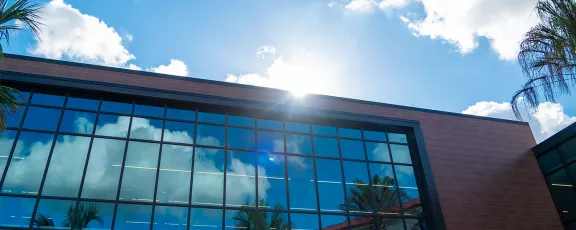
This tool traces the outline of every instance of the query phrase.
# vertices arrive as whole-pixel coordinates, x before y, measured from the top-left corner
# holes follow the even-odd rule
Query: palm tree
[[[279,211],[285,209],[281,204],[276,204],[271,212],[261,212],[259,213],[240,210],[236,212],[233,218],[236,227],[246,229],[265,229],[288,230],[288,221]],[[268,205],[262,198],[259,202],[259,207],[265,206],[267,207]],[[251,206],[245,203],[244,207],[254,207],[254,205]],[[291,227],[294,228],[294,226]]]
[[[62,224],[62,227],[66,227],[72,229],[83,229],[87,228],[95,220],[102,228],[104,219],[99,215],[99,210],[97,205],[90,203],[87,204],[83,204],[79,206],[77,212],[74,210],[74,205],[70,205],[68,209]],[[55,226],[51,218],[41,213],[37,213],[34,219],[34,225],[40,227],[51,227]]]
[[[37,213],[34,219],[34,225],[40,227],[53,227],[55,226],[54,223],[51,218],[41,213]]]
[[[0,0],[0,40],[5,40],[8,45],[10,41],[10,33],[27,28],[31,30],[35,36],[39,37],[41,22],[40,23],[41,18],[39,15],[41,8],[41,4],[31,4],[32,0],[18,0],[8,7],[8,0]],[[0,84],[0,131],[3,131],[6,127],[8,113],[13,113],[17,112],[19,108],[18,103],[21,96],[17,90]],[[3,48],[0,43],[0,58],[3,58]]]
[[[387,176],[383,178],[376,174],[372,179],[373,186],[368,185],[359,179],[354,181],[354,186],[348,189],[346,199],[346,203],[340,205],[340,209],[345,210],[347,209],[351,212],[392,212],[394,208],[398,208],[400,200],[405,201],[411,199],[406,193],[405,191],[393,189],[394,179]]]
[[[540,0],[537,4],[535,9],[541,22],[529,30],[526,34],[520,46],[521,50],[518,56],[518,60],[528,81],[513,96],[511,102],[514,113],[519,120],[521,117],[518,105],[521,101],[530,108],[536,108],[543,97],[547,101],[555,102],[556,97],[562,94],[570,94],[576,85],[576,0]]]

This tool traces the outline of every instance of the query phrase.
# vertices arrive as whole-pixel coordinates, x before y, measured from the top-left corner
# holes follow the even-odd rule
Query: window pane
[[[338,132],[340,137],[353,138],[361,139],[362,137],[361,131],[356,129],[340,128],[338,128]]]
[[[61,110],[59,109],[55,109],[35,107],[32,106],[28,108],[26,117],[24,123],[23,127],[25,128],[42,130],[55,131],[57,127],[59,121]]]
[[[164,117],[164,113],[165,109],[163,106],[152,106],[146,105],[136,104],[134,108],[134,114],[137,115],[147,116],[160,117]]]
[[[344,194],[342,182],[341,169],[340,161],[336,160],[316,159],[316,165],[318,177],[318,185],[320,201],[320,211],[342,211],[341,206],[344,202]]]
[[[94,127],[96,115],[95,113],[84,112],[78,111],[66,110],[63,116],[62,121],[59,132],[77,133],[82,134],[92,134]]]
[[[22,105],[24,106],[20,106],[20,108],[18,111],[14,112],[8,112],[6,113],[7,119],[7,127],[9,127],[18,128],[20,125],[22,119],[23,113],[26,107],[26,106]]]
[[[388,133],[389,140],[390,142],[403,143],[407,143],[407,138],[405,134]]]
[[[112,223],[114,208],[114,203],[87,202],[81,202],[77,210],[86,210],[95,209],[98,211],[98,215],[102,220],[102,224],[97,221],[93,220],[88,223],[87,228],[82,229],[112,229]]]
[[[340,146],[343,158],[358,159],[360,159],[365,160],[365,156],[363,142],[361,141],[347,140],[341,139],[340,142]]]
[[[576,185],[576,163],[571,163],[570,165],[566,166],[566,169],[570,178],[572,179],[572,184],[575,185]]]
[[[156,177],[159,149],[160,145],[158,144],[139,142],[129,142],[124,169],[121,188],[120,200],[152,202]]]
[[[0,207],[11,207],[9,208],[0,208],[0,226],[7,227],[21,227],[28,228],[35,203],[35,199],[29,198],[24,198],[6,197],[0,196]]]
[[[307,135],[287,134],[286,135],[286,145],[287,151],[288,153],[305,154],[310,155],[312,154],[311,137]]]
[[[285,160],[283,155],[260,153],[258,156],[258,177],[259,201],[263,200],[265,204],[259,204],[261,209],[272,209],[277,210],[282,209],[282,210],[286,209],[287,205],[286,185]]]
[[[368,159],[372,161],[377,161],[390,162],[390,155],[388,147],[389,146],[385,143],[365,142],[367,151]]]
[[[552,149],[552,150],[538,157],[538,162],[543,173],[545,174],[561,166],[562,164],[560,157],[556,149]]]
[[[413,168],[409,166],[405,166],[395,165],[396,174],[399,186],[398,185],[399,190],[398,191],[402,201],[404,209],[405,215],[415,216],[419,216],[422,210],[421,206],[420,199]]]
[[[139,230],[150,229],[150,223],[152,211],[152,207],[148,205],[121,204],[118,204],[118,209],[116,214],[116,218],[115,222],[114,229],[125,229],[130,230],[137,229]]]
[[[256,143],[255,137],[256,139],[255,131],[250,129],[230,128],[228,128],[228,134],[227,132],[228,138],[227,137],[228,143],[228,147],[231,148],[245,149],[250,150],[254,150],[255,148]]]
[[[323,215],[321,216],[322,224],[322,228],[325,229],[348,229],[348,222],[346,216],[332,215]]]
[[[193,110],[184,110],[180,109],[168,108],[166,113],[166,117],[172,119],[184,120],[191,121],[195,121],[196,112]]]
[[[35,93],[32,95],[32,99],[31,103],[34,104],[46,105],[55,106],[63,106],[65,97],[63,96],[51,95],[47,94]]]
[[[2,189],[2,193],[25,194],[37,194],[44,173],[50,149],[53,143],[54,135],[50,134],[27,132],[21,132],[16,144],[17,146],[13,154],[12,158]]]
[[[195,208],[191,208],[190,213],[190,230],[217,230],[222,229],[222,215],[223,211],[220,209],[209,209]]]
[[[131,114],[132,112],[132,103],[110,102],[112,101],[102,101],[101,110],[101,111],[106,112],[111,112],[127,114]]]
[[[284,135],[283,133],[273,132],[263,131],[259,131],[257,132],[258,136],[258,151],[273,152],[284,152]]]
[[[165,121],[164,134],[164,141],[167,142],[184,143],[189,144],[193,144],[194,136],[194,123],[179,122],[171,121]]]
[[[72,97],[68,97],[66,105],[67,108],[73,108],[91,110],[98,110],[99,100],[80,98]]]
[[[130,121],[130,117],[124,116],[120,116],[105,114],[100,114],[98,120],[97,130],[96,131],[96,135],[108,136],[119,137],[127,137],[128,129]]]
[[[231,210],[226,210],[225,213],[225,228],[223,229],[238,229],[255,230],[256,228],[256,212],[251,211]]]
[[[30,93],[29,92],[19,91],[20,96],[18,101],[23,104],[29,103],[28,102],[30,96]]]
[[[256,190],[255,173],[255,156],[253,152],[227,151],[226,188],[226,206],[242,206],[246,205],[251,206],[255,206],[255,194]]]
[[[105,199],[114,200],[116,199],[118,185],[123,158],[126,145],[126,141],[118,140],[95,138],[93,142],[83,186],[82,195],[83,198]]]
[[[383,132],[371,131],[364,130],[364,139],[367,140],[382,141],[386,141],[386,133]]]
[[[370,169],[372,180],[372,190],[375,195],[375,200],[371,206],[379,213],[384,214],[399,214],[399,200],[400,200],[394,180],[394,176],[392,166],[388,164],[384,164],[370,163]]]
[[[204,122],[220,124],[225,124],[226,122],[226,115],[222,114],[210,113],[202,112],[198,112],[198,121],[200,122]]]
[[[304,124],[292,122],[287,122],[285,123],[286,129],[286,131],[304,133],[310,133],[310,127],[308,124]]]
[[[90,137],[70,136],[64,136],[60,135],[54,148],[43,189],[42,195],[51,196],[77,197],[86,159],[91,138]]]
[[[159,178],[157,196],[156,198],[157,202],[168,203],[188,204],[190,191],[190,182],[192,162],[193,149],[192,147],[172,145],[163,145],[160,166]]]
[[[570,220],[576,217],[576,194],[572,185],[565,170],[561,169],[547,176],[546,179],[551,193],[562,220]]]
[[[410,164],[412,163],[411,158],[410,152],[408,146],[404,145],[390,144],[390,149],[392,153],[392,158],[395,163],[403,163]]]
[[[398,218],[381,218],[380,221],[380,226],[387,230],[404,230],[404,224],[402,219]]]
[[[313,139],[314,139],[314,149],[315,155],[320,156],[324,156],[339,157],[338,143],[336,138],[328,138],[315,136]]]
[[[267,230],[289,230],[288,215],[287,213],[273,212],[264,212],[260,214],[260,218],[264,221],[262,221],[263,225],[262,229]]]
[[[566,163],[576,159],[576,138],[572,138],[561,145],[557,148],[560,155],[564,161]]]
[[[258,119],[257,121],[257,125],[259,129],[263,129],[278,130],[283,130],[283,126],[281,121],[271,120],[262,119]]]
[[[225,129],[223,126],[203,125],[198,125],[197,136],[198,136],[197,141],[197,145],[218,146],[223,147],[225,143]]]
[[[34,220],[34,226],[37,228],[62,229],[71,229],[65,223],[66,216],[70,209],[75,210],[75,201],[55,200],[42,199],[39,203],[35,219]]]
[[[421,230],[427,229],[425,220],[421,219],[405,219],[406,226],[408,230]]]
[[[247,117],[239,116],[228,115],[228,123],[229,125],[247,127],[254,127],[255,123],[255,119],[251,117]]]
[[[291,227],[292,229],[305,230],[314,230],[319,229],[318,216],[315,214],[307,214],[291,213],[291,220],[292,222]]]
[[[350,212],[364,212],[371,211],[370,207],[372,206],[372,194],[370,185],[370,181],[368,177],[367,166],[365,162],[359,162],[343,161],[346,183],[346,188],[347,193],[346,198],[348,202],[348,208]]]
[[[130,138],[137,139],[149,140],[160,141],[162,133],[163,121],[161,120],[142,118],[137,117],[133,117],[131,129],[130,134]]]
[[[332,136],[336,136],[336,129],[335,127],[316,125],[312,125],[312,129],[313,133],[319,135]]]
[[[188,208],[182,207],[156,206],[155,209],[153,229],[183,229],[183,230],[187,229]]]
[[[378,220],[374,217],[362,216],[351,216],[350,219],[351,224],[354,230],[355,229],[367,229],[382,230],[386,230],[389,228],[380,228],[376,227],[378,226],[376,222]]]
[[[289,188],[290,198],[290,208],[293,210],[305,210],[316,211],[316,187],[314,181],[314,168],[312,159],[303,157],[292,156],[288,156],[288,168]]]
[[[0,132],[0,178],[2,177],[4,172],[7,161],[9,157],[10,152],[13,146],[14,140],[15,142],[16,131],[8,130],[3,131],[5,132]],[[19,149],[15,151],[21,151],[23,150]]]
[[[193,204],[208,205],[222,205],[223,200],[224,170],[224,151],[218,149],[196,148],[195,153],[193,183],[192,202]]]

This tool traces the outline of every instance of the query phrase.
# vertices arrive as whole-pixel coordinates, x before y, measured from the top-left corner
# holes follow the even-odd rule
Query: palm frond
[[[42,5],[38,3],[32,3],[32,0],[18,0],[8,7],[8,0],[0,0],[0,40],[5,38],[6,44],[10,45],[10,33],[16,31],[24,29],[20,24],[24,25],[32,31],[37,38],[40,38],[42,24],[41,19],[40,12]],[[3,56],[3,48],[0,44],[0,56]],[[21,23],[16,23],[18,21]]]
[[[19,111],[19,101],[22,97],[18,90],[5,86],[0,85],[0,132],[5,130],[9,114],[15,113]]]
[[[42,227],[55,226],[54,223],[50,217],[46,215],[41,213],[37,213],[34,219],[34,225],[39,227],[42,226]]]

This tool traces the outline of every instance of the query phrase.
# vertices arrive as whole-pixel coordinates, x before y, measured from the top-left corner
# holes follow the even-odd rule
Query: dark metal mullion
[[[372,176],[370,168],[370,163],[368,160],[368,155],[366,146],[366,142],[364,139],[362,142],[363,144],[364,152],[366,160],[366,164],[367,168],[369,182],[367,183],[370,187],[369,191],[371,191],[371,202],[375,202],[377,201],[375,192],[376,193],[377,192],[374,186],[373,185]],[[371,211],[373,214],[377,214],[377,209],[379,209],[375,206],[376,204],[375,203],[370,205],[374,205],[373,209],[374,207],[375,209]],[[364,135],[364,131],[363,128],[361,132],[362,134],[362,138],[365,139]]]
[[[155,223],[154,220],[155,212],[155,208],[157,205],[157,193],[158,185],[161,163],[163,144],[164,146],[163,141],[165,126],[166,120],[165,120],[167,112],[167,105],[164,105],[164,111],[162,123],[162,128],[158,156],[157,169],[155,181],[155,185],[153,194],[151,219],[150,223],[150,230],[152,230]]]
[[[258,167],[258,151],[254,152],[255,158],[255,182],[256,190],[255,194],[256,198],[255,208],[256,208],[255,214],[256,218],[256,224],[261,222],[259,220],[261,217],[259,210],[259,199],[260,201],[259,192],[259,186]],[[254,130],[255,142],[255,146],[257,150],[258,148],[258,137],[257,132],[258,131]],[[256,117],[255,119],[255,127],[258,127],[257,123],[258,119]],[[228,125],[228,121],[226,124]]]
[[[37,195],[36,202],[34,206],[34,207],[31,218],[35,217],[38,207],[40,200],[41,195],[43,190],[46,177],[50,166],[51,158],[53,154],[54,148],[57,142],[58,138],[59,131],[62,121],[65,109],[62,106],[58,123],[56,128],[56,132],[54,134],[53,141],[47,159],[46,165],[43,174],[42,178]],[[34,223],[33,219],[31,219],[31,220],[28,227],[33,228],[33,223]],[[64,100],[64,106],[67,102],[68,97],[66,96]]]
[[[192,202],[192,195],[193,187],[195,159],[196,150],[196,146],[193,147],[192,156],[192,161],[190,175],[189,196],[189,200],[188,204],[189,204],[188,210],[187,223],[187,229],[190,229],[191,210]],[[198,111],[196,108],[195,113],[194,126],[193,143],[196,144],[197,135],[198,123]]]
[[[286,206],[287,204],[288,218],[288,229],[291,229],[291,217],[290,212],[291,214],[290,203],[289,184],[288,165],[288,155],[284,154],[285,161],[284,162],[285,169],[284,173],[286,196],[287,202]],[[284,153],[287,153],[286,133],[283,134]],[[283,129],[286,130],[286,122],[284,122],[283,125]]]
[[[348,228],[350,228],[350,221],[349,208],[347,196],[347,192],[345,175],[343,163],[343,160],[341,152],[342,152],[340,142],[340,138],[338,129],[336,129],[336,136],[338,145],[339,157],[340,158],[339,160],[341,168],[341,174],[342,178],[341,180],[343,185],[344,197],[344,202],[346,206],[346,210],[344,210],[346,214],[346,218],[348,223]]]
[[[123,156],[122,165],[119,177],[117,192],[117,197],[116,195],[115,203],[112,220],[111,227],[112,230],[115,229],[115,225],[118,207],[119,205],[119,199],[121,191],[125,163],[127,155],[127,152],[129,144],[129,140],[127,139],[126,139],[125,147]],[[133,100],[132,102],[132,110],[130,116],[130,122],[128,128],[127,134],[127,138],[129,138],[130,137],[131,129],[135,107]]]
[[[320,201],[319,190],[317,174],[316,160],[314,148],[314,142],[312,139],[311,143],[312,147],[312,158],[313,162],[314,180],[314,184],[316,188],[315,188],[317,204],[317,215],[319,227],[320,230],[322,227],[320,211]],[[312,127],[310,124],[310,131],[312,134]]]
[[[398,197],[399,205],[400,217],[402,218],[402,222],[404,226],[405,229],[406,227],[405,222],[403,217],[404,217],[403,205],[402,198],[400,194],[401,191],[400,188],[397,177],[396,173],[395,166],[390,145],[388,142],[387,145],[391,162],[392,171],[394,176],[394,181],[396,185],[396,193]],[[389,140],[388,136],[388,132],[386,132],[386,139]]]
[[[225,228],[226,211],[227,207],[226,202],[226,196],[227,190],[226,192],[227,174],[227,167],[228,161],[227,163],[228,151],[228,113],[226,113],[225,118],[226,120],[224,125],[225,129],[225,133],[224,154],[224,162],[223,183],[223,189],[222,218],[222,230],[226,229]]]

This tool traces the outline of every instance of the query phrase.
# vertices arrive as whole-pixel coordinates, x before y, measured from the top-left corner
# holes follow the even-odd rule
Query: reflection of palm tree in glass
[[[284,230],[288,229],[288,221],[282,213],[276,211],[284,210],[283,206],[279,204],[275,204],[273,209],[269,212],[261,212],[258,214],[255,212],[244,211],[242,210],[236,212],[233,218],[235,222],[235,227],[246,229],[269,229]],[[262,198],[259,202],[259,207],[268,206],[268,202],[267,204]],[[254,207],[254,205],[250,206],[247,202],[243,207]],[[257,215],[260,215],[258,221],[257,219]],[[291,227],[294,228],[294,226]]]
[[[78,208],[78,212],[75,212],[73,205],[70,205],[67,212],[62,224],[62,227],[68,227],[72,229],[79,229],[88,228],[91,222],[96,221],[102,228],[103,224],[103,218],[99,214],[99,210],[97,206],[91,203],[79,206]],[[37,213],[34,220],[34,225],[40,227],[51,227],[55,226],[51,218],[41,213]]]
[[[399,203],[399,198],[403,201],[411,199],[406,193],[405,191],[394,189],[394,182],[393,178],[387,176],[383,178],[376,174],[372,179],[372,186],[369,185],[358,179],[354,181],[354,186],[348,189],[348,193],[346,198],[347,202],[346,204],[341,204],[340,209],[345,210],[347,209],[351,212],[374,212],[384,213],[389,212],[398,207]]]

